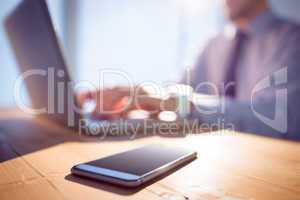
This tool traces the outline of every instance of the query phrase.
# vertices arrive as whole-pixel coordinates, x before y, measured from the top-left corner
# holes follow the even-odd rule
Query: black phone
[[[197,152],[183,148],[166,146],[164,145],[150,145],[145,147],[140,148],[121,153],[86,163],[74,166],[71,170],[72,174],[84,177],[128,187],[137,187],[181,165],[197,158]]]

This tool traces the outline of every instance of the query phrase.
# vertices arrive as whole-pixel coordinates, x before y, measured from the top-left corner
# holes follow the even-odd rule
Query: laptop
[[[103,130],[112,133],[108,128],[113,128],[115,134],[121,134],[121,132],[136,131],[149,131],[153,131],[153,124],[161,122],[157,120],[126,120],[106,121],[94,120],[88,115],[79,113],[74,111],[73,106],[76,106],[75,93],[72,87],[70,75],[60,47],[59,41],[56,35],[51,19],[47,5],[45,0],[23,0],[12,12],[5,20],[5,28],[12,47],[23,78],[20,82],[24,82],[30,97],[34,111],[40,112],[38,116],[63,126],[81,131],[89,135],[94,135],[103,134]],[[172,125],[174,130],[174,123]]]

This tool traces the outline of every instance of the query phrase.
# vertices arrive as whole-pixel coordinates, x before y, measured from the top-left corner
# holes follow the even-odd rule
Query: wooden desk
[[[18,119],[13,116],[9,119],[7,113],[4,120],[0,118],[0,127],[2,127],[0,137],[0,200],[25,199],[36,200],[45,199],[67,199],[102,200],[109,199],[164,200],[185,200],[189,199],[202,200],[218,199],[231,200],[258,199],[265,200],[269,199],[290,200],[300,200],[300,144],[296,143],[265,138],[245,134],[231,133],[220,133],[192,135],[184,138],[173,138],[147,137],[129,141],[123,138],[112,138],[102,141],[92,138],[80,137],[73,133],[45,124],[40,124],[39,128],[33,131],[31,126],[33,119]],[[197,160],[172,174],[146,187],[135,190],[128,190],[98,182],[77,178],[69,175],[70,169],[73,165],[141,146],[153,143],[164,143],[189,147],[197,150],[199,155]]]

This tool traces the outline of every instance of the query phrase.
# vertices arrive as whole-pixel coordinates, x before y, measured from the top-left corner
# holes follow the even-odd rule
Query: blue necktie
[[[226,95],[228,97],[235,98],[236,96],[236,78],[239,64],[241,59],[240,59],[242,54],[245,42],[247,38],[247,35],[243,32],[238,30],[233,41],[234,44],[233,45],[232,51],[229,58],[228,63],[227,71],[224,82],[227,87],[225,96]],[[230,84],[230,88],[228,85]]]

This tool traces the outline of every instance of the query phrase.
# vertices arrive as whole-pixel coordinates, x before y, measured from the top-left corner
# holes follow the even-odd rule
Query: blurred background
[[[125,71],[132,80],[136,83],[147,81],[158,83],[178,80],[184,68],[192,65],[207,40],[223,28],[226,23],[221,10],[220,0],[47,0],[51,15],[64,51],[65,58],[72,73],[74,80],[89,80],[98,83],[98,69],[115,69]],[[0,9],[0,98],[0,108],[14,107],[13,89],[15,80],[19,73],[2,24],[4,17],[22,0],[1,0]],[[300,6],[300,0],[270,0],[273,8],[280,15],[300,22],[300,17],[298,13]],[[108,79],[107,85],[126,84],[126,80],[119,77],[112,77]]]

